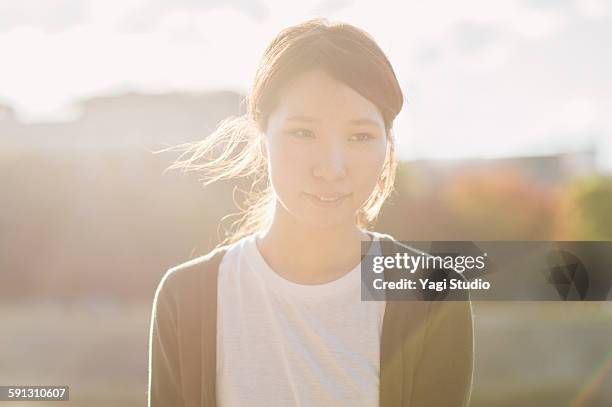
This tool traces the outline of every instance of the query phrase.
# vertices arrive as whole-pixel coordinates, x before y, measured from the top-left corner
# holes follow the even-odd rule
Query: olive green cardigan
[[[420,407],[468,406],[470,397],[473,372],[473,321],[469,297],[464,301],[387,301],[383,322],[380,349],[380,379],[379,392],[380,406],[389,407],[403,406]],[[217,277],[219,264],[228,246],[218,248],[206,255],[170,269],[163,277],[155,293],[149,337],[148,407],[211,407],[216,406],[216,333],[217,311]],[[380,239],[393,240],[386,235]]]

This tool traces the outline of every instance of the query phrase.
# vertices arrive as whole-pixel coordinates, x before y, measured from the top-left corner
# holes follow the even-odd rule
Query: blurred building
[[[121,95],[98,97],[82,101],[75,107],[77,120],[64,122],[26,124],[18,121],[10,107],[0,105],[0,146],[69,154],[88,151],[97,152],[104,150],[155,150],[171,145],[202,139],[214,129],[219,121],[230,115],[238,115],[241,111],[241,95],[230,91],[221,91],[206,93],[189,93],[147,94],[129,93]]]
[[[483,174],[507,170],[515,172],[534,183],[544,186],[554,186],[559,185],[571,178],[597,173],[596,152],[595,147],[590,149],[580,150],[548,155],[541,155],[488,159],[429,160],[419,160],[414,162],[411,168],[415,176],[428,178],[429,184],[436,186],[443,184],[460,174]]]

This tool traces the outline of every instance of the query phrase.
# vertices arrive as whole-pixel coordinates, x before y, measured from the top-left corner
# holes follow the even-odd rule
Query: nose
[[[317,152],[316,162],[312,172],[314,177],[327,181],[334,181],[345,178],[346,176],[347,157],[342,147],[337,142],[324,147]]]

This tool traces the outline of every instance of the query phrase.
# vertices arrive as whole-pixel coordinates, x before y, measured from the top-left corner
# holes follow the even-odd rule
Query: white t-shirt
[[[297,284],[282,277],[271,269],[257,248],[255,234],[236,242],[224,256],[219,268],[217,336],[217,399],[220,407],[295,406],[339,406],[362,407],[379,405],[379,362],[380,338],[385,307],[385,301],[361,301],[361,278],[359,265],[342,277],[328,283],[315,285]],[[379,237],[376,233],[369,254],[380,254]]]

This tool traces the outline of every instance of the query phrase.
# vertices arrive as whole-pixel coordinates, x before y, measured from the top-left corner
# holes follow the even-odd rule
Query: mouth
[[[305,196],[314,204],[319,207],[329,208],[338,206],[348,198],[351,194],[312,194],[304,192]]]

